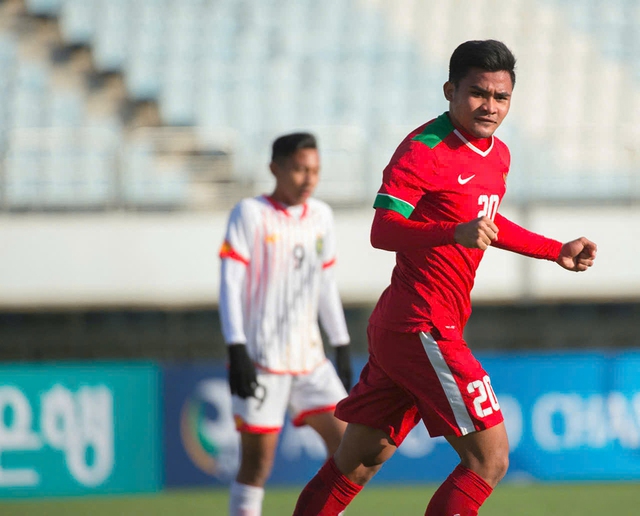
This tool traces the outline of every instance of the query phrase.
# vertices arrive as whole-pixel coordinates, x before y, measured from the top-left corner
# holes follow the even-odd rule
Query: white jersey
[[[220,299],[220,313],[224,338],[227,343],[246,343],[248,353],[260,368],[269,372],[298,374],[311,371],[326,360],[318,324],[318,315],[332,345],[348,344],[349,339],[344,315],[332,269],[336,256],[333,217],[331,209],[325,202],[310,198],[304,205],[287,207],[266,196],[243,199],[235,206],[230,215],[225,240],[220,251],[222,261]]]

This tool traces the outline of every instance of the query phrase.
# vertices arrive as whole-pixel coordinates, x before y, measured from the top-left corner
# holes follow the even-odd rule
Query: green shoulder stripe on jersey
[[[415,141],[420,141],[432,149],[442,142],[454,129],[454,128],[447,114],[443,113],[430,124],[426,126],[422,133],[417,135],[412,139]]]
[[[414,207],[407,202],[387,194],[377,194],[373,207],[376,208],[384,208],[392,210],[402,215],[406,218],[410,216],[414,209]]]

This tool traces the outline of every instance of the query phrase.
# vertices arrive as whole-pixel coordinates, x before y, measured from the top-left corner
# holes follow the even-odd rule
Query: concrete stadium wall
[[[158,306],[175,307],[216,305],[218,297],[219,262],[217,255],[226,224],[227,213],[189,213],[171,214],[109,213],[105,214],[40,214],[2,215],[0,221],[0,308],[21,309],[84,306]],[[502,302],[526,298],[534,300],[600,300],[637,298],[640,293],[640,270],[635,263],[640,253],[640,207],[560,207],[538,206],[527,209],[504,208],[501,213],[532,230],[564,241],[585,235],[600,245],[596,267],[584,274],[569,273],[551,263],[527,259],[504,251],[490,249],[479,271],[473,296],[476,301]],[[373,249],[369,243],[369,230],[374,210],[336,211],[338,250],[337,277],[344,302],[348,304],[373,303],[388,283],[394,262],[394,254]]]

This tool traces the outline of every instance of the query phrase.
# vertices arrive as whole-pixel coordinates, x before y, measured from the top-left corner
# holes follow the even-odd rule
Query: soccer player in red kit
[[[424,516],[477,516],[478,510],[507,471],[509,447],[503,417],[489,377],[463,340],[463,329],[471,312],[470,295],[477,267],[487,247],[492,246],[536,258],[550,260],[571,271],[584,271],[594,263],[597,245],[583,237],[564,244],[526,230],[497,213],[503,195],[510,162],[508,147],[493,135],[509,111],[515,79],[515,57],[501,41],[466,41],[455,50],[450,58],[449,78],[443,88],[450,110],[412,132],[401,143],[383,174],[383,182],[375,201],[376,211],[371,231],[372,246],[397,253],[390,286],[382,294],[370,318],[368,330],[369,359],[348,397],[337,405],[335,415],[349,424],[338,450],[302,491],[293,516],[338,516],[395,451],[412,428],[422,420],[432,437],[443,435],[460,456],[460,463],[430,500]]]

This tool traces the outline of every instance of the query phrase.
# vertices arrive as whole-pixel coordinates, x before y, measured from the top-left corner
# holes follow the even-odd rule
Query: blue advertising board
[[[504,416],[511,447],[509,480],[640,480],[640,352],[607,355],[606,353],[572,353],[477,354],[490,376]],[[233,479],[238,463],[238,437],[234,427],[225,370],[222,364],[169,366],[165,372],[165,446],[167,486],[226,484]],[[448,475],[459,459],[443,438],[431,439],[421,423],[411,433],[374,479],[373,483],[412,482],[440,482]],[[319,437],[309,428],[294,428],[288,420],[282,431],[270,484],[304,484],[324,462],[325,448]],[[365,363],[361,358],[356,364],[357,370]]]
[[[0,497],[66,496],[70,495],[147,492],[157,491],[161,485],[161,457],[159,453],[158,402],[159,368],[149,363],[93,363],[46,363],[34,365],[3,365],[0,369]]]
[[[231,400],[224,367],[221,363],[167,365],[163,372],[164,463],[165,467],[164,474],[165,486],[170,487],[224,484],[230,482],[235,476],[239,461],[239,442],[231,410]]]
[[[490,357],[482,362],[491,373],[496,392],[500,389],[513,398],[512,411],[505,415],[507,425],[512,424],[510,436],[511,452],[510,475],[522,475],[544,480],[640,480],[640,354],[607,355],[600,353],[566,353],[562,354],[531,354],[525,357]]]

